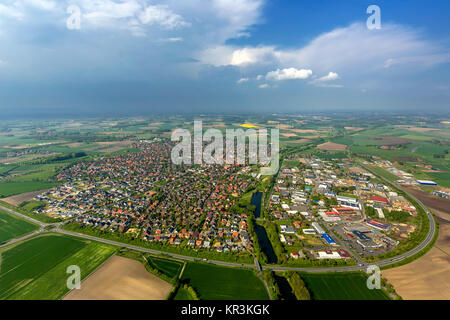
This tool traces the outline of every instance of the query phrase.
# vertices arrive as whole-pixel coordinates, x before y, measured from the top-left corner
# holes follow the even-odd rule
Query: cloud
[[[267,84],[262,84],[260,85],[259,86],[260,89],[270,88],[271,87]]]
[[[396,65],[415,64],[426,67],[450,61],[450,51],[437,43],[423,37],[421,31],[417,29],[394,24],[384,24],[381,30],[368,30],[364,23],[354,23],[346,27],[335,29],[317,36],[305,46],[295,49],[278,49],[274,46],[245,47],[227,46],[220,46],[208,49],[204,52],[214,52],[214,55],[206,55],[210,59],[200,59],[203,63],[215,66],[222,66],[227,65],[245,67],[250,65],[259,66],[270,64],[285,67],[308,68],[320,73],[331,70],[359,73],[366,73]]]
[[[336,80],[340,78],[338,74],[334,72],[329,72],[328,75],[318,78],[317,81],[325,82],[328,81],[332,81]]]
[[[214,32],[216,36],[217,41],[222,44],[229,38],[248,37],[250,34],[247,29],[251,26],[259,22],[262,14],[262,8],[265,2],[264,0],[211,0],[211,12],[216,21],[220,23],[221,27]],[[200,1],[200,6],[208,6],[208,2]]]
[[[338,73],[333,72],[329,72],[327,75],[314,79],[308,83],[319,87],[328,87],[339,88],[343,87],[342,85],[338,84],[332,84],[328,83],[339,79],[340,79],[340,76],[338,74]]]
[[[57,8],[57,4],[55,1],[47,0],[23,0],[24,3],[32,6],[36,8],[48,11],[51,11]]]
[[[166,4],[155,4],[154,1],[146,0],[68,0],[64,1],[44,0],[17,0],[9,5],[0,4],[0,15],[16,18],[17,20],[22,19],[26,16],[32,18],[35,16],[34,12],[28,9],[37,9],[59,14],[59,17],[55,20],[60,20],[62,15],[67,19],[66,10],[69,5],[74,5],[80,8],[83,28],[99,28],[115,30],[127,29],[134,35],[141,35],[146,34],[146,27],[151,26],[156,26],[164,29],[171,30],[188,27],[192,24],[187,21]]]
[[[176,13],[167,5],[158,4],[154,5],[146,0],[130,0],[126,1],[98,0],[94,1],[90,0],[73,0],[71,3],[79,6],[82,13],[82,23],[91,28],[126,29],[130,30],[135,35],[146,35],[146,26],[156,26],[165,29],[172,30],[190,26],[190,23],[186,21],[181,15]]]
[[[209,64],[217,67],[222,66],[246,66],[263,62],[264,61],[268,62],[273,60],[274,47],[247,48],[237,49],[235,47],[227,46],[218,46],[209,48],[200,53],[199,60],[204,64]]]
[[[337,70],[355,71],[380,69],[384,67],[386,61],[391,59],[391,66],[394,60],[400,63],[415,62],[420,64],[431,65],[449,61],[449,52],[431,41],[424,39],[420,31],[416,29],[392,24],[384,24],[381,30],[368,30],[363,23],[354,23],[347,27],[334,29],[317,37],[304,47],[296,50],[284,51],[279,54],[281,62],[296,65],[301,64],[315,69],[320,72],[332,69]]]
[[[181,37],[173,37],[165,39],[169,42],[179,42],[183,41],[183,38]]]
[[[332,84],[317,82],[311,82],[311,84],[315,85],[317,87],[334,88],[342,88],[343,86],[344,85],[336,84]]]
[[[144,24],[153,25],[158,25],[165,28],[173,29],[190,26],[191,24],[185,21],[180,15],[176,14],[170,10],[167,6],[158,5],[154,6],[149,6],[145,8],[145,9],[139,16],[140,21]]]
[[[287,80],[302,79],[306,79],[312,75],[312,70],[306,69],[287,68],[285,69],[278,69],[274,71],[268,72],[266,75],[266,80],[278,81]]]
[[[19,5],[18,4],[9,6],[2,4],[0,4],[0,17],[14,18],[20,20],[24,17],[24,15]]]
[[[242,78],[238,80],[237,83],[239,84],[244,83],[249,81],[249,78]]]

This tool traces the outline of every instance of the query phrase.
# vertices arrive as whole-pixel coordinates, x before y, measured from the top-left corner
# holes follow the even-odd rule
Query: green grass
[[[396,181],[401,179],[401,177],[397,176],[392,173],[388,171],[383,168],[376,166],[369,166],[371,170],[372,170],[377,174],[393,182],[397,182]]]
[[[429,172],[425,173],[429,176],[430,176],[431,180],[435,181],[437,183],[441,186],[448,188],[450,188],[450,172]]]
[[[32,200],[23,204],[20,206],[16,207],[10,204],[0,200],[0,205],[20,213],[37,220],[46,223],[53,223],[58,222],[64,220],[61,218],[55,218],[48,216],[44,214],[37,214],[32,211],[40,206],[41,206],[42,202]]]
[[[255,275],[253,271],[241,269],[216,266],[200,263],[188,263],[183,274],[182,279],[188,281],[191,286],[197,291],[201,300],[265,300],[269,299],[267,291],[261,280]]]
[[[11,247],[7,247],[0,251],[2,263],[0,273],[0,299],[8,299],[34,281],[66,259],[84,247],[87,243],[69,237],[57,235],[42,235],[18,244]]]
[[[83,248],[51,269],[40,277],[10,297],[11,300],[54,300],[59,299],[69,291],[66,284],[67,279],[70,275],[66,273],[67,268],[72,265],[77,265],[81,271],[81,279],[83,279],[93,272],[93,271],[105,261],[117,250],[115,247],[104,244],[93,242],[91,242]]]
[[[14,216],[10,214],[0,210],[0,243],[25,235],[34,231],[38,229],[38,226],[31,223],[23,219]]]
[[[52,182],[38,181],[20,181],[14,182],[4,181],[0,183],[0,197],[7,197],[23,193],[35,191],[52,188],[53,187],[59,185],[59,183]]]
[[[333,274],[329,273],[325,274],[315,274],[301,273],[301,276],[305,283],[311,295],[312,299],[317,300],[385,300],[389,299],[387,295],[384,291],[375,289],[373,290],[368,289],[366,284],[367,276],[360,273],[337,273]]]
[[[192,300],[194,299],[189,292],[189,291],[182,287],[179,287],[177,291],[175,297],[172,299],[177,300]]]
[[[158,270],[170,278],[174,278],[178,276],[183,266],[183,263],[178,261],[161,258],[153,256],[146,256],[147,260],[150,265],[154,268]]]

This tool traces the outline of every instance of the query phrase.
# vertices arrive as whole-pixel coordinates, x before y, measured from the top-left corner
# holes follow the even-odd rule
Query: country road
[[[171,257],[189,261],[201,260],[213,264],[221,266],[245,268],[256,268],[255,264],[244,264],[212,260],[208,260],[161,251],[127,244],[119,242],[96,237],[84,234],[64,230],[60,228],[61,223],[53,224],[43,223],[7,208],[0,206],[0,209],[39,225],[41,229],[21,238],[10,240],[6,245],[31,237],[33,235],[45,232],[42,228],[52,225],[56,228],[50,231],[100,242],[116,246],[129,248],[133,250],[155,254],[163,254]],[[401,255],[383,260],[373,263],[381,267],[399,262],[411,257],[425,248],[432,240],[436,231],[436,223],[430,211],[417,199],[405,190],[385,178],[378,175],[362,164],[359,164],[363,167],[390,184],[394,185],[400,189],[417,202],[423,209],[426,213],[430,224],[430,228],[427,236],[421,244],[415,248]],[[289,267],[278,265],[267,265],[261,267],[265,270],[284,271],[323,272],[336,272],[359,271],[365,271],[369,264],[360,264],[355,266],[331,267],[319,267],[311,268]]]

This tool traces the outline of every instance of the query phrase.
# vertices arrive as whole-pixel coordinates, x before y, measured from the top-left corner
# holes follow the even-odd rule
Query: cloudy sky
[[[296,1],[280,0],[1,0],[0,5],[0,111],[4,116],[25,115],[90,115],[163,112],[294,112],[328,110],[354,110],[449,111],[450,104],[450,1],[393,1],[332,0],[326,1],[300,0]],[[381,16],[381,28],[368,28],[367,21],[372,14],[366,10],[372,4],[379,5]]]

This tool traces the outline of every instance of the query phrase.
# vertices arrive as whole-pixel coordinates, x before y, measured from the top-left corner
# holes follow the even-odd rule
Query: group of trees
[[[309,292],[304,282],[298,273],[291,271],[289,271],[285,273],[286,278],[288,281],[291,287],[293,292],[298,300],[311,300],[311,297]]]
[[[257,234],[255,230],[255,226],[256,222],[255,223],[254,215],[250,215],[247,220],[247,230],[251,236],[254,241],[253,242],[254,253],[259,262],[264,264],[268,262],[268,258],[267,257],[262,251],[259,244],[259,239]]]
[[[280,241],[276,224],[272,222],[266,221],[264,224],[269,240],[280,263],[286,263],[288,259],[286,255],[286,251]]]
[[[263,270],[262,273],[264,278],[268,285],[273,300],[280,300],[282,297],[281,291],[275,278],[275,273],[271,270]]]

